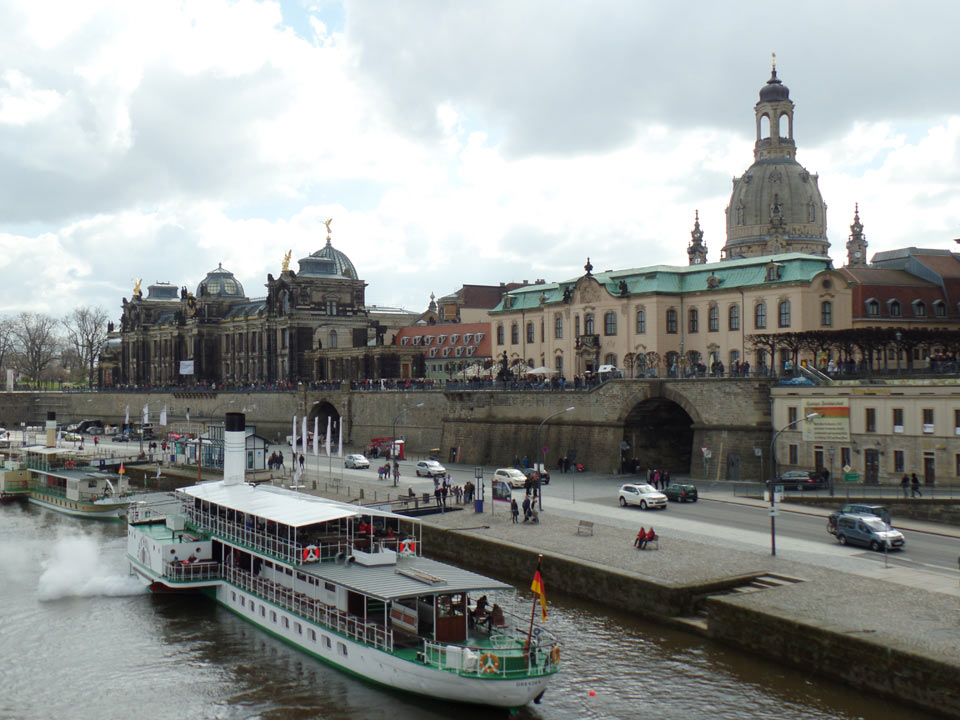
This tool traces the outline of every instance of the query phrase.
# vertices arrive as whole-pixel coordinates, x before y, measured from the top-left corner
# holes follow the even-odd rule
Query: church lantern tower
[[[691,232],[691,240],[687,249],[690,265],[698,265],[707,263],[707,254],[708,250],[706,246],[703,242],[703,232],[699,224],[699,220],[698,211],[695,211],[695,223],[694,228]]]
[[[859,216],[857,203],[855,206],[855,212],[853,222],[850,227],[851,233],[846,244],[847,252],[847,267],[865,267],[867,264],[867,244]]]

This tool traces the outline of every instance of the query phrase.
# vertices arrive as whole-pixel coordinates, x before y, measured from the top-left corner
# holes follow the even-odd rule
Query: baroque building
[[[359,278],[351,259],[332,246],[329,220],[325,246],[298,261],[298,272],[290,268],[290,252],[286,253],[279,276],[267,275],[264,297],[249,298],[237,278],[221,265],[207,273],[194,292],[165,283],[150,284],[145,298],[138,282],[130,299],[123,298],[119,327],[109,325],[110,335],[101,355],[100,375],[101,385],[250,385],[306,382],[331,378],[331,367],[324,353],[344,348],[375,348],[390,344],[397,329],[410,324],[417,314],[389,308],[368,307],[365,303],[365,282]]]

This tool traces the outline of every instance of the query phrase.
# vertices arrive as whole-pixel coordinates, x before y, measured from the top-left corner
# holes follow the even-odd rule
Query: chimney
[[[56,447],[57,434],[56,417],[56,413],[53,411],[47,411],[46,430],[46,448],[52,448]]]
[[[238,485],[244,483],[245,467],[245,414],[236,412],[226,413],[225,420],[224,449],[224,485]]]

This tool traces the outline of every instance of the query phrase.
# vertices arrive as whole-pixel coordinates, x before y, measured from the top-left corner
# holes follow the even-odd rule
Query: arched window
[[[944,302],[938,300],[934,302],[934,311],[935,317],[940,318],[946,317],[946,306]]]
[[[807,203],[808,215],[808,222],[812,223],[816,221],[816,206],[812,199]]]
[[[768,115],[765,114],[760,117],[760,135],[761,139],[771,137],[771,124],[770,119]]]
[[[504,345],[504,328],[502,324],[498,324],[496,332],[497,344],[500,345]]]
[[[677,310],[672,308],[667,310],[666,315],[666,332],[670,334],[676,334],[678,330],[677,325]]]
[[[739,350],[734,349],[729,351],[729,367],[732,372],[734,368],[739,361],[740,357]]]
[[[579,314],[574,316],[575,324],[575,337],[579,337],[581,333],[580,330],[580,318]]]
[[[517,322],[513,322],[511,325],[511,344],[519,344],[519,327]]]
[[[821,301],[821,325],[824,327],[828,327],[832,326],[832,301]]]
[[[337,334],[336,330],[330,330],[328,337],[328,348],[338,348],[337,339]]]
[[[879,316],[880,312],[880,304],[878,300],[870,298],[866,302],[866,312],[868,316]]]
[[[554,334],[556,339],[563,339],[563,320],[562,315],[558,313],[555,316],[555,321]]]
[[[738,203],[736,207],[736,224],[739,226],[745,224],[744,213],[745,207],[742,203]]]
[[[709,307],[708,316],[708,332],[719,332],[719,309],[716,305]]]
[[[594,317],[593,313],[586,313],[584,317],[584,334],[589,335],[594,335]]]
[[[529,344],[535,342],[535,327],[533,322],[528,322],[526,326],[526,340]]]
[[[783,138],[787,138],[789,135],[789,115],[785,113],[781,113],[778,118],[778,133],[779,137]]]
[[[688,312],[688,332],[693,333],[698,333],[698,310],[695,308],[691,308]]]
[[[730,306],[728,313],[728,322],[729,330],[735,331],[740,329],[740,306],[735,304]]]
[[[889,300],[888,303],[888,311],[890,316],[899,317],[902,315],[902,308],[901,303],[897,300]]]
[[[765,302],[758,302],[755,307],[755,329],[766,329],[767,324],[766,307]]]
[[[617,354],[606,354],[604,358],[604,364],[616,367],[617,363]]]
[[[927,313],[926,304],[923,300],[916,300],[912,302],[914,314],[917,317],[926,317]]]
[[[646,331],[646,325],[645,310],[641,309],[636,311],[636,334],[644,334]]]
[[[609,311],[604,314],[604,334],[607,336],[613,336],[617,335],[617,319],[615,311]]]
[[[778,310],[778,327],[783,328],[789,328],[791,323],[791,305],[789,300],[784,300],[779,303]]]

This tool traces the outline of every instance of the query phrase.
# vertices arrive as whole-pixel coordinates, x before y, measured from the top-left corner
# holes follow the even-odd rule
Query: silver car
[[[434,460],[424,460],[418,462],[416,465],[415,470],[417,477],[423,476],[430,477],[438,477],[446,475],[446,469],[438,462]]]
[[[364,469],[370,467],[370,462],[363,454],[352,454],[346,456],[344,460],[344,467],[347,468]]]
[[[620,487],[619,496],[619,504],[623,507],[630,505],[639,505],[642,510],[650,508],[656,508],[665,509],[667,506],[667,499],[666,495],[658,491],[649,484],[626,484]]]

